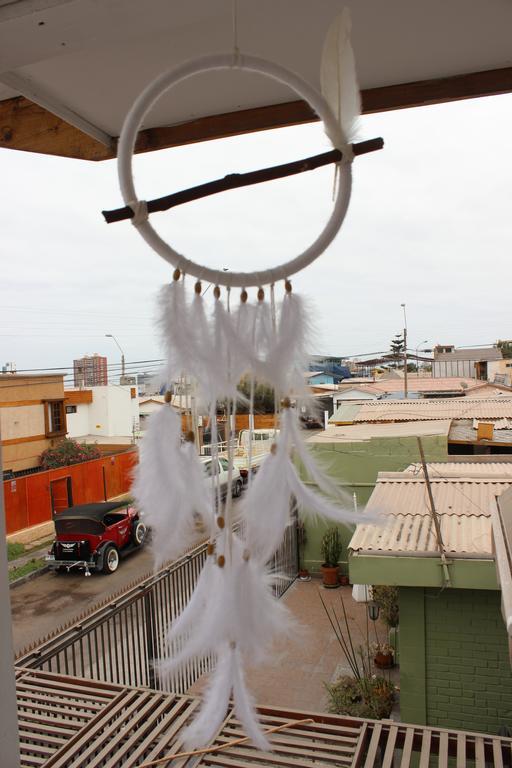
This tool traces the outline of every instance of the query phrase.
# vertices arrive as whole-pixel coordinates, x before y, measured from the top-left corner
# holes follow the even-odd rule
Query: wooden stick
[[[228,743],[206,748],[190,751],[171,754],[163,758],[141,764],[140,768],[149,768],[171,760],[217,752],[225,750],[237,745],[250,741],[250,737],[244,737],[228,742]],[[303,724],[307,724],[316,722],[311,718],[306,719],[291,721],[281,725],[273,727],[264,731],[266,735],[277,732]]]
[[[147,202],[148,213],[161,212],[185,203],[225,191],[286,177],[315,169],[333,163],[339,162],[342,158],[342,153],[338,150],[331,151],[288,163],[241,174],[234,174],[159,198]],[[376,138],[351,145],[356,156],[382,149],[384,145],[383,138]],[[107,211],[101,211],[108,224],[132,218],[135,214],[128,205],[118,209]]]

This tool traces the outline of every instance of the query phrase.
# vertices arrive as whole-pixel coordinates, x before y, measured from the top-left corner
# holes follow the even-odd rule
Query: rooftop
[[[493,559],[491,528],[491,509],[497,497],[512,486],[512,466],[506,463],[486,464],[482,466],[451,463],[432,463],[427,466],[436,510],[439,516],[442,537],[445,550],[450,557]],[[376,486],[367,506],[367,512],[384,515],[384,525],[358,525],[349,545],[351,550],[363,553],[402,555],[440,556],[430,509],[426,486],[421,466],[412,465],[404,472],[379,472]]]
[[[453,352],[439,352],[434,348],[434,361],[466,360],[475,361],[492,361],[504,359],[503,358],[501,350],[495,347],[486,347],[482,348],[455,349]]]
[[[339,423],[387,422],[469,418],[476,419],[499,419],[512,417],[512,397],[499,396],[494,398],[462,399],[451,399],[386,400],[367,401],[340,405],[329,421]]]
[[[341,426],[329,425],[325,430],[312,435],[306,439],[306,443],[345,443],[367,441],[376,438],[396,438],[437,435],[443,435],[448,437],[451,422],[447,419],[437,421],[417,421],[376,424],[372,423],[362,424],[352,424]]]

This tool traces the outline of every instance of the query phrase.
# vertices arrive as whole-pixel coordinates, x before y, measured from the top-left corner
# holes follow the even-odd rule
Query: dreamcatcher
[[[345,217],[351,193],[351,166],[354,155],[382,147],[381,139],[353,145],[354,129],[359,113],[359,96],[346,12],[329,29],[322,61],[322,95],[300,77],[273,62],[239,53],[207,56],[187,62],[155,79],[140,95],[129,112],[120,137],[118,159],[119,181],[126,208],[104,213],[107,222],[130,218],[144,240],[175,268],[171,282],[160,293],[161,326],[167,354],[167,377],[173,382],[185,373],[197,383],[200,398],[210,411],[213,468],[218,467],[217,402],[227,402],[229,424],[242,397],[236,386],[245,375],[251,383],[246,404],[252,414],[255,382],[264,382],[273,388],[280,404],[280,430],[271,451],[245,493],[242,505],[243,533],[234,531],[230,493],[222,503],[218,474],[207,484],[192,433],[182,436],[181,419],[168,404],[152,417],[143,444],[133,493],[152,530],[158,561],[173,559],[197,539],[198,524],[208,537],[208,557],[190,601],[169,630],[167,638],[169,657],[161,661],[160,672],[171,674],[194,658],[212,654],[217,661],[199,714],[187,729],[184,743],[197,747],[208,743],[219,730],[232,696],[235,713],[256,746],[265,750],[271,747],[260,729],[244,679],[244,660],[258,661],[267,655],[270,643],[289,628],[290,619],[284,606],[274,598],[267,563],[279,546],[290,522],[290,503],[292,496],[304,515],[319,515],[341,524],[356,518],[344,505],[338,488],[318,467],[302,441],[295,402],[304,392],[304,372],[308,366],[308,316],[303,299],[292,291],[291,276],[315,260],[333,240]],[[236,69],[259,73],[288,86],[321,117],[334,150],[307,160],[226,179],[151,202],[138,201],[133,181],[131,162],[137,134],[145,114],[165,91],[201,71]],[[212,184],[215,192],[317,167],[336,162],[336,191],[333,211],[322,233],[304,252],[286,264],[259,272],[227,272],[200,266],[173,249],[154,230],[147,215],[204,195]],[[211,312],[204,302],[202,281],[214,284],[214,305]],[[293,448],[311,482],[304,485],[291,458]],[[228,488],[232,487],[232,440],[228,441]],[[281,285],[284,293],[279,301],[277,294]]]

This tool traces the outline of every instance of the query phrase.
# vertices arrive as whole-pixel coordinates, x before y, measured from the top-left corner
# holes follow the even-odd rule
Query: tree
[[[512,358],[512,340],[498,340],[497,345],[498,349],[500,349],[502,353],[503,358],[508,359]]]
[[[264,384],[256,383],[254,389],[254,412],[264,414],[274,413],[275,409],[274,392],[272,388]],[[249,378],[246,377],[240,381],[238,388],[239,392],[245,396],[249,401],[251,388]],[[248,413],[248,405],[240,402],[237,406],[238,413]]]
[[[40,455],[40,464],[43,469],[51,469],[100,458],[101,454],[97,445],[80,443],[68,438],[64,438],[56,447],[47,449]]]
[[[404,347],[404,340],[402,334],[396,334],[394,338],[391,341],[391,356],[395,364],[395,369],[398,365],[403,359]]]

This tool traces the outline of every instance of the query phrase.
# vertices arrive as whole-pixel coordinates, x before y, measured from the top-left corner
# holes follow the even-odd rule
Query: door
[[[72,505],[72,500],[71,477],[64,477],[50,482],[50,488],[52,508],[52,512],[56,514]]]

